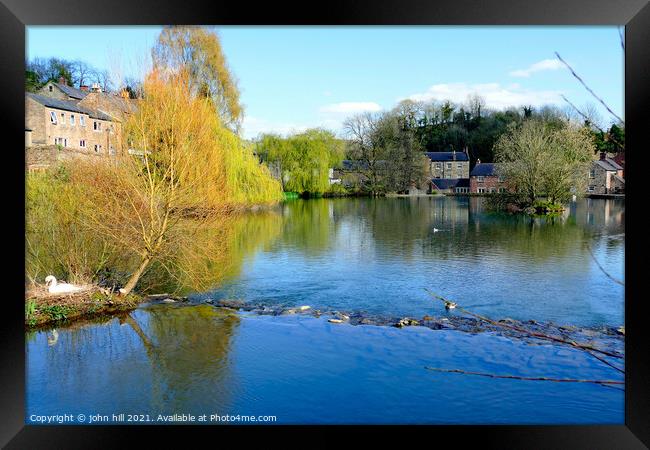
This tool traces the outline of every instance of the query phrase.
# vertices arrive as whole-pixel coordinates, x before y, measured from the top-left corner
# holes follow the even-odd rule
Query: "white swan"
[[[48,347],[49,346],[54,346],[57,342],[59,337],[58,333],[56,329],[53,329],[51,333],[51,337],[49,336],[47,336]]]
[[[59,284],[54,276],[50,275],[45,278],[45,282],[48,287],[48,291],[51,293],[66,293],[77,292],[83,290],[83,288],[79,286],[76,286],[72,284],[64,283]]]

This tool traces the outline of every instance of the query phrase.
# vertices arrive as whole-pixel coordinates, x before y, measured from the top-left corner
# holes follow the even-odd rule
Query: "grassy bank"
[[[27,290],[25,298],[25,329],[37,329],[71,322],[81,319],[88,319],[101,316],[107,316],[122,312],[127,312],[136,308],[144,299],[136,295],[120,296],[94,286],[82,292],[64,295],[58,294],[50,294],[43,288],[38,287]]]

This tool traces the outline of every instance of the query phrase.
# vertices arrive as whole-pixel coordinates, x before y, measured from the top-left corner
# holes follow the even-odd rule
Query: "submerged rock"
[[[418,320],[407,318],[403,318],[398,321],[394,326],[400,328],[407,326],[415,326],[419,324]]]
[[[300,306],[296,308],[297,310],[302,311],[306,311],[310,309],[311,309],[311,307],[307,305],[302,305],[304,306]]]
[[[217,302],[219,306],[236,309],[242,308],[245,306],[245,302],[241,300],[236,300],[222,299]]]
[[[344,321],[340,319],[335,318],[332,318],[328,319],[328,322],[338,324],[343,323]]]

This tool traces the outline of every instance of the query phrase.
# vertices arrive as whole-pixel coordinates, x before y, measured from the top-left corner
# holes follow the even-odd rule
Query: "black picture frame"
[[[346,3],[339,0],[310,5],[279,5],[275,3],[214,3],[210,6],[195,0],[176,1],[166,0],[113,1],[105,4],[73,0],[0,0],[0,40],[1,49],[0,78],[3,82],[2,109],[5,158],[3,184],[6,228],[17,237],[4,240],[11,245],[11,252],[5,255],[5,282],[12,287],[4,295],[5,321],[2,331],[0,383],[3,416],[0,422],[0,443],[8,449],[45,448],[99,448],[130,447],[136,437],[161,441],[167,449],[177,442],[187,445],[188,433],[198,434],[197,438],[221,439],[226,433],[247,441],[253,431],[267,434],[279,443],[340,443],[332,434],[358,433],[362,436],[411,445],[449,442],[479,445],[483,448],[548,448],[629,449],[650,447],[650,352],[644,343],[649,341],[643,285],[644,266],[642,256],[647,239],[643,230],[642,209],[632,205],[627,212],[627,241],[633,243],[625,248],[626,278],[626,344],[625,425],[599,426],[498,426],[338,427],[230,426],[208,427],[182,426],[37,426],[24,424],[25,388],[25,352],[23,311],[24,265],[17,263],[24,259],[24,246],[19,238],[24,226],[24,156],[18,149],[23,145],[24,100],[25,25],[157,25],[161,24],[284,25],[625,25],[626,56],[625,69],[625,107],[627,152],[626,169],[627,201],[642,206],[644,154],[650,151],[644,132],[648,125],[647,112],[650,89],[650,4],[645,0],[618,2],[607,0],[550,0],[535,2],[516,0],[421,2],[414,0],[387,1],[367,0]],[[307,434],[296,438],[297,431]]]

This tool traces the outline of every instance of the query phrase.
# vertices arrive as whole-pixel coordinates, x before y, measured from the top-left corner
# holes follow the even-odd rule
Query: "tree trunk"
[[[140,265],[136,271],[132,275],[127,283],[124,288],[120,291],[122,295],[128,295],[134,288],[151,261],[151,257],[147,256],[142,261]]]

